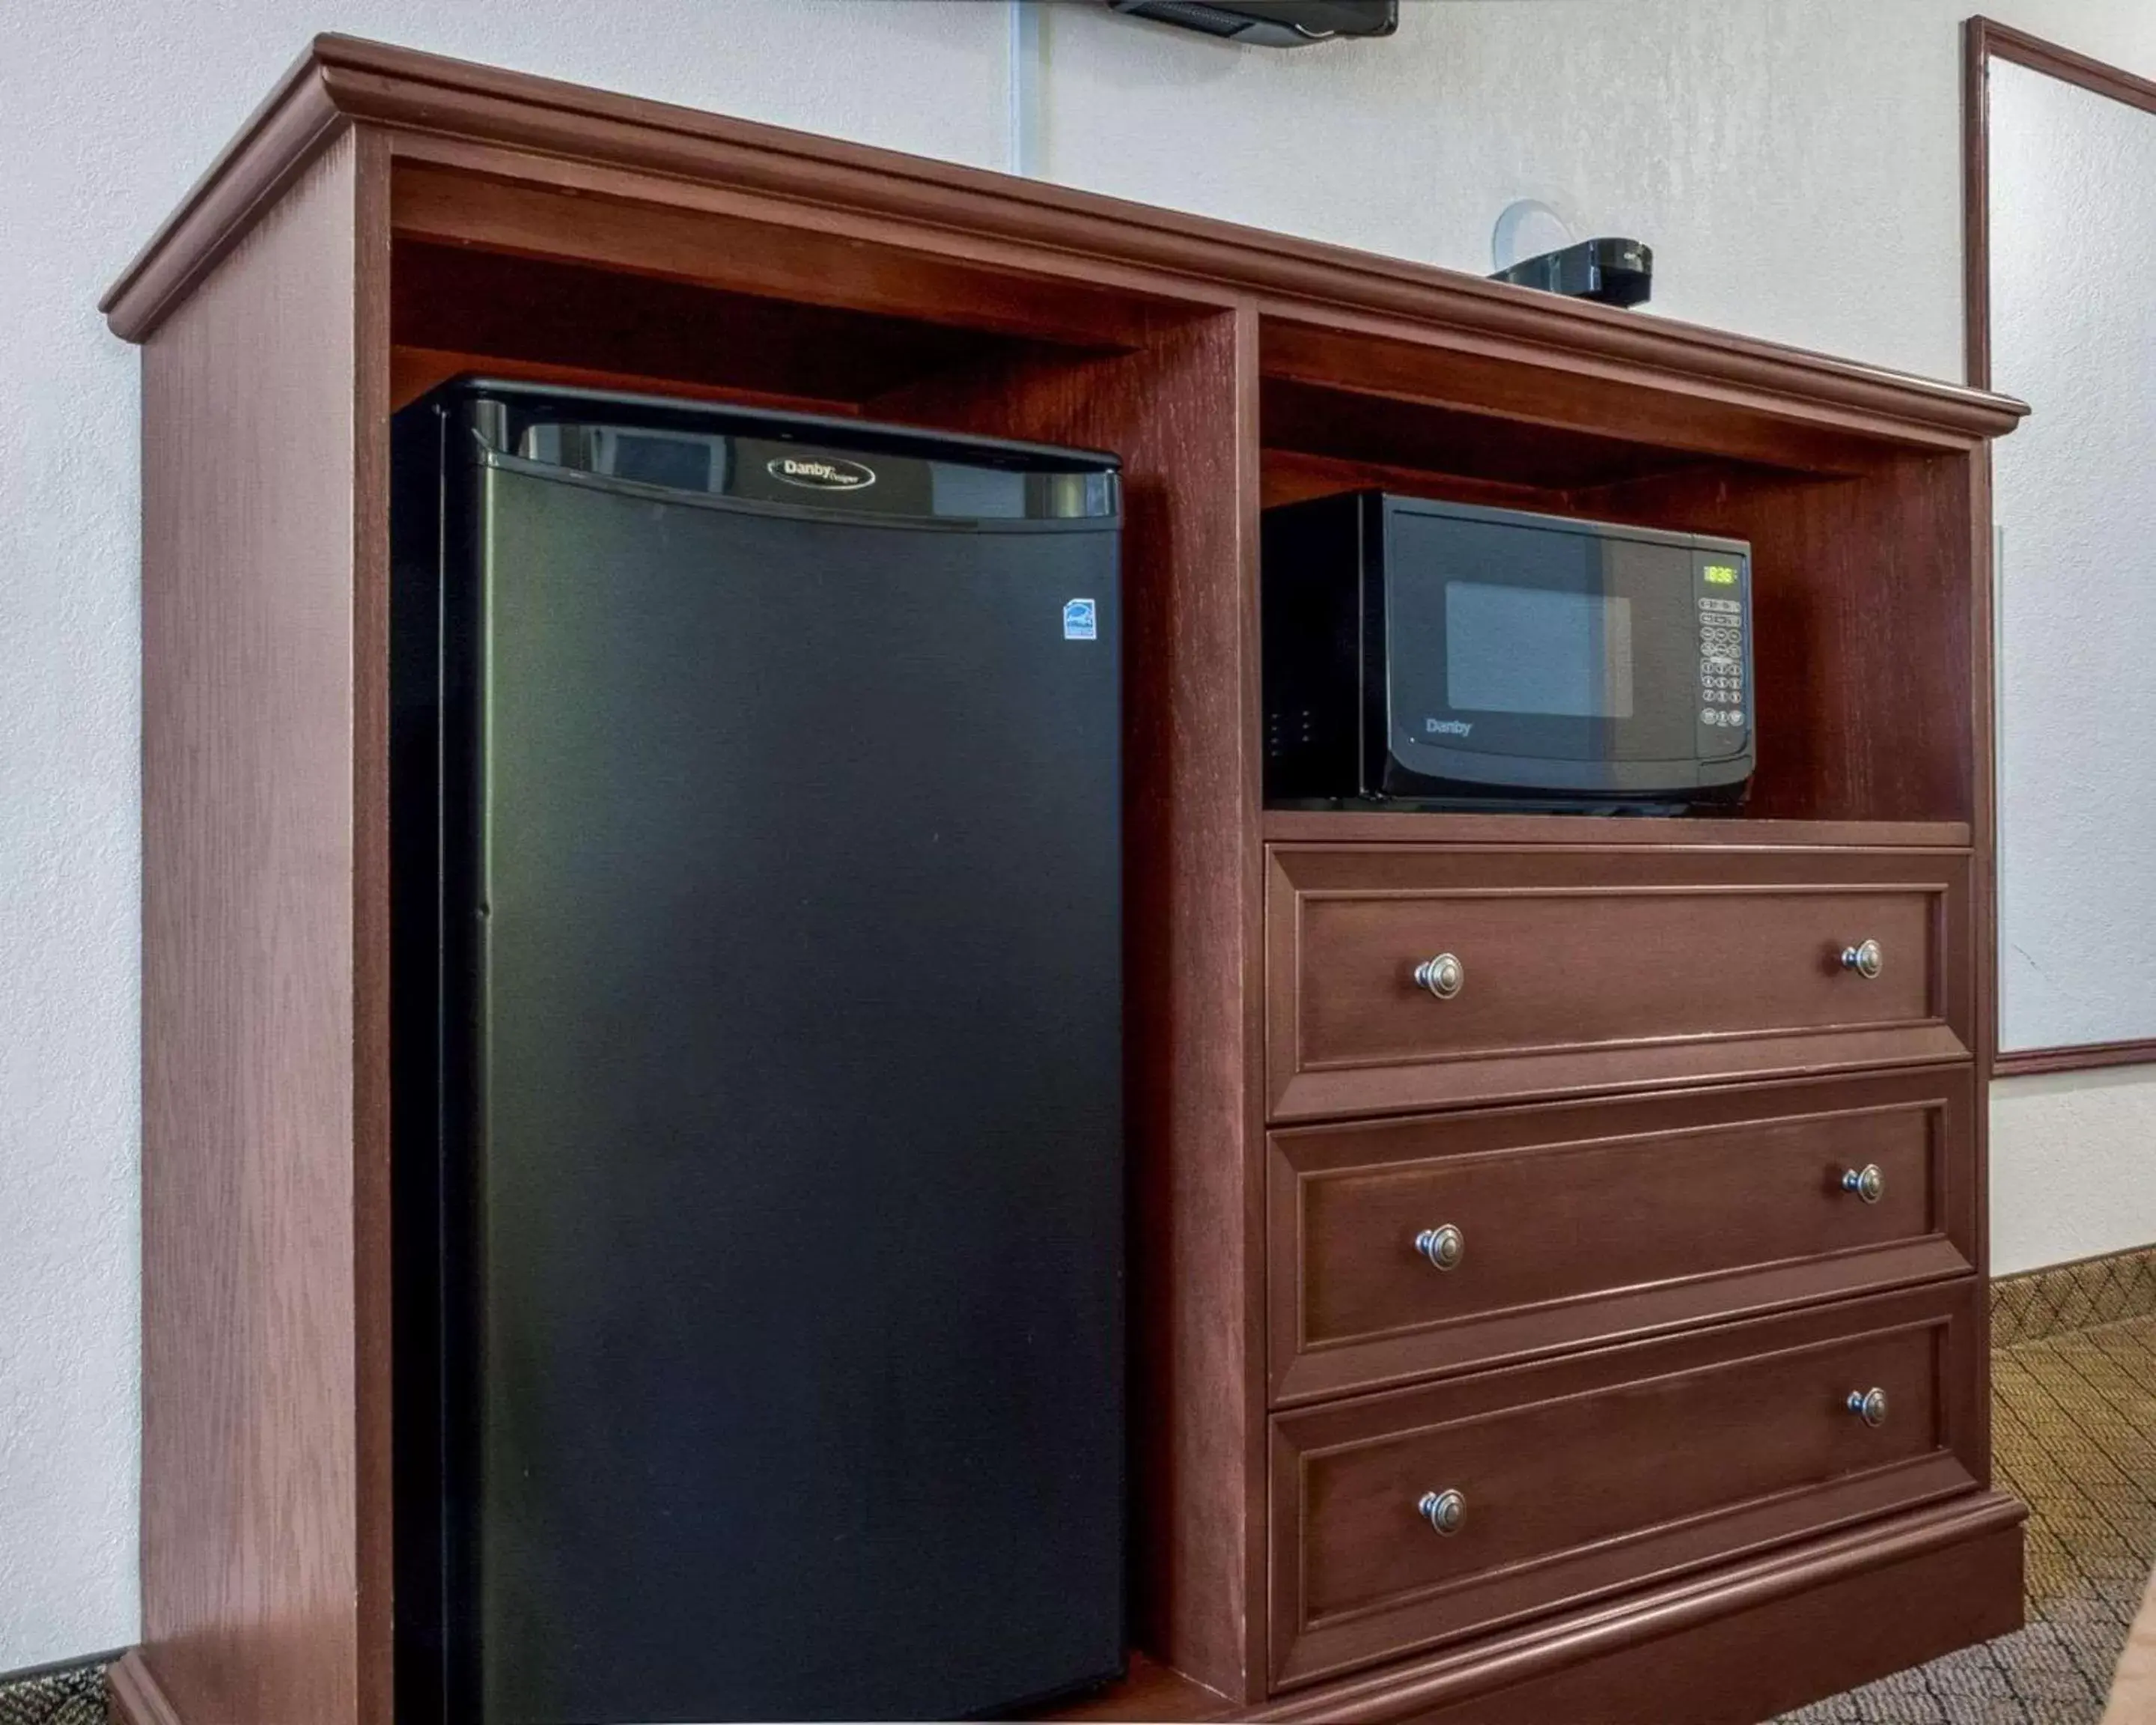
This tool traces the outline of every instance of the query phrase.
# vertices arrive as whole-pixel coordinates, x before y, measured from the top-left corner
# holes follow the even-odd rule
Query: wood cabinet
[[[2020,1507],[1989,1489],[1982,1274],[1991,884],[1988,444],[2023,411],[2000,397],[1341,249],[368,44],[319,39],[107,296],[110,326],[144,349],[144,1640],[115,1681],[134,1725],[388,1725],[393,1697],[388,941],[387,422],[394,406],[459,371],[649,390],[1115,449],[1125,460],[1133,1660],[1129,1682],[1070,1707],[1078,1717],[1657,1722],[1753,1719],[2017,1623]],[[1753,546],[1758,774],[1744,818],[1691,820],[1275,813],[1261,807],[1256,520],[1266,504],[1365,485],[1748,539]],[[1450,951],[1466,968],[1454,999],[1417,989],[1414,965]],[[1420,1518],[1421,1496],[1458,1489],[1468,1507],[1452,1534]],[[1443,1270],[1414,1241],[1450,1224],[1464,1250]],[[1866,938],[1887,953],[1876,980],[1840,963]],[[1892,1413],[1873,1427],[1846,1400],[1876,1387]],[[1877,1204],[1839,1183],[1876,1165]]]

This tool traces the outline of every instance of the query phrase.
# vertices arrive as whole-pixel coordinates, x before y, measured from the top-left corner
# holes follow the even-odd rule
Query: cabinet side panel
[[[356,134],[352,387],[352,595],[353,924],[352,1147],[355,1421],[357,1615],[357,1717],[367,1725],[388,1725],[393,1716],[393,1587],[391,1312],[389,720],[388,552],[391,139],[365,129]]]
[[[313,164],[146,345],[143,357],[143,1625],[147,1665],[180,1717],[233,1725],[344,1725],[358,1718],[359,1471],[355,1230],[357,891],[355,714],[379,706],[355,685],[357,255],[362,150],[349,133]]]
[[[1971,788],[1974,839],[1971,905],[1975,1074],[1981,1105],[1975,1111],[1968,1179],[1974,1193],[1977,1230],[1974,1265],[1979,1274],[1990,1275],[1989,1095],[1997,1047],[1997,845],[1994,540],[1991,447],[1988,443],[1971,452],[1966,468],[1970,536],[1970,704],[1974,782]],[[1975,1461],[1982,1484],[1992,1485],[1990,1301],[1984,1301],[1979,1312]]]

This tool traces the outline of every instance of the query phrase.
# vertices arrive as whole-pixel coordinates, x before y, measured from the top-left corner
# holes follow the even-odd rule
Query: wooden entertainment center
[[[320,39],[105,299],[111,328],[144,349],[144,1642],[114,1680],[133,1725],[388,1725],[392,1706],[386,589],[389,413],[460,371],[675,393],[1113,449],[1126,460],[1133,1666],[1071,1717],[1742,1723],[2020,1624],[2022,1507],[1989,1487],[1984,1172],[1993,962],[1988,447],[2025,410],[2009,399],[1416,264],[346,39]],[[1368,485],[1748,539],[1754,548],[1758,775],[1742,819],[1268,812],[1261,798],[1258,517],[1265,505]],[[1464,978],[1441,999],[1414,972],[1445,953]]]

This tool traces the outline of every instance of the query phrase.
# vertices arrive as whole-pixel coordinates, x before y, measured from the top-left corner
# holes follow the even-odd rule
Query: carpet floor
[[[2156,1558],[2156,1317],[2143,1317],[2051,1336],[1994,1353],[1994,1467],[1999,1486],[2030,1505],[2026,1549],[2027,1625],[2020,1630],[1787,1715],[1783,1725],[2092,1725],[2102,1711],[2114,1664]]]
[[[93,1666],[67,1671],[43,1673],[0,1684],[0,1725],[106,1725],[107,1715],[103,1666]]]
[[[2051,1336],[2000,1349],[1994,1357],[1995,1468],[1999,1486],[2030,1504],[2026,1577],[2029,1621],[2020,1631],[1804,1708],[1778,1725],[2095,1725],[2107,1693],[2112,1667],[2156,1554],[2156,1317],[2142,1317]],[[100,1672],[89,1668],[0,1685],[0,1725],[105,1725]]]

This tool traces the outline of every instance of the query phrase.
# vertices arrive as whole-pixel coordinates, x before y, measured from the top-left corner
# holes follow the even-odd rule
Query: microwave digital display
[[[1741,542],[1363,492],[1267,511],[1264,524],[1263,609],[1267,797],[1275,802],[1663,811],[1741,800],[1752,769],[1750,552]]]

